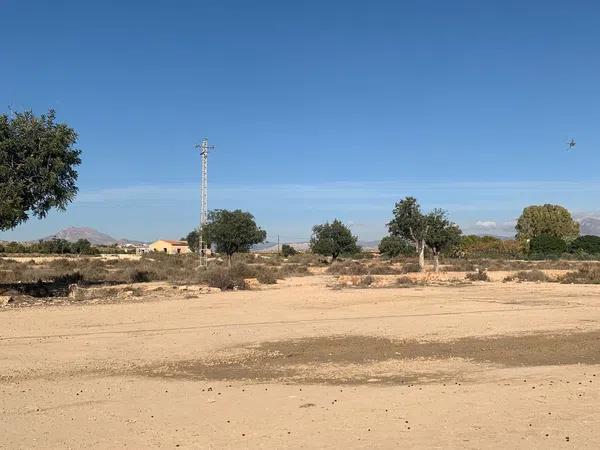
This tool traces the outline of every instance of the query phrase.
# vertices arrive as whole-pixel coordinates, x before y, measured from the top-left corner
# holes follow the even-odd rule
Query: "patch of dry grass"
[[[508,282],[514,281],[521,282],[546,282],[553,281],[543,271],[536,269],[528,271],[520,271],[514,274],[505,277],[503,281]]]
[[[578,271],[570,272],[561,277],[559,281],[566,284],[600,284],[600,266],[596,265],[587,264],[576,270]]]

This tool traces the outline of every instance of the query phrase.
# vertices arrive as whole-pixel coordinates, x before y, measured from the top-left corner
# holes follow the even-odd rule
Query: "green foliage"
[[[425,240],[427,245],[431,250],[434,256],[438,255],[443,251],[459,243],[462,232],[459,227],[448,219],[446,211],[439,209],[435,209],[426,216],[427,227],[427,231]]]
[[[189,249],[193,252],[198,252],[199,248],[199,234],[198,230],[194,230],[190,232],[189,232],[185,238],[181,238],[181,240],[185,240],[187,242]]]
[[[449,220],[445,211],[440,209],[435,209],[427,214],[423,214],[417,201],[414,197],[408,197],[395,204],[393,212],[394,218],[387,224],[390,235],[401,237],[414,243],[416,251],[419,255],[419,266],[424,267],[424,253],[427,245],[434,256],[435,268],[438,269],[438,258],[440,253],[457,244],[462,233],[458,226]]]
[[[74,199],[77,192],[76,182],[78,174],[74,168],[80,164],[80,151],[73,147],[77,140],[77,133],[65,124],[54,123],[55,113],[51,110],[48,114],[37,117],[30,111],[15,113],[12,117],[5,114],[0,115],[0,230],[10,229],[28,220],[30,215],[43,219],[52,208],[63,210]]]
[[[90,242],[85,239],[81,239],[76,242],[72,243],[63,239],[53,239],[46,241],[41,241],[36,243],[26,244],[15,242],[11,242],[6,244],[0,245],[0,253],[50,254],[70,254],[95,255],[100,253],[98,249],[92,246]]]
[[[516,228],[517,232],[517,239],[523,241],[530,239],[543,234],[553,236],[565,240],[571,240],[576,238],[579,234],[579,224],[573,220],[568,210],[559,205],[546,204],[542,205],[527,206],[523,211],[517,222]]]
[[[461,237],[460,241],[456,248],[455,255],[459,257],[470,258],[522,258],[524,254],[523,246],[521,242],[514,240],[504,240],[490,236],[467,235]]]
[[[541,234],[531,239],[529,243],[529,251],[530,255],[540,257],[556,257],[567,251],[567,245],[565,241],[559,237],[548,234]]]
[[[281,248],[282,255],[287,258],[288,257],[294,255],[298,253],[296,249],[290,245],[286,244],[283,244]]]
[[[584,253],[592,255],[596,255],[600,254],[600,236],[586,235],[585,236],[581,236],[574,240],[569,246],[569,252],[574,253]]]
[[[207,241],[216,244],[217,252],[224,253],[230,257],[237,252],[248,252],[251,246],[263,242],[266,238],[266,232],[257,226],[253,215],[248,212],[244,212],[238,209],[231,211],[222,209],[210,211],[208,215],[208,220],[204,228],[206,235]]]
[[[427,220],[424,214],[422,213],[419,205],[414,197],[408,197],[395,204],[393,212],[394,218],[387,224],[389,232],[391,236],[398,236],[403,238],[416,244],[424,240],[427,235]]]
[[[334,260],[341,255],[349,255],[359,253],[361,249],[357,244],[357,237],[352,235],[351,230],[336,218],[332,223],[327,223],[313,226],[313,236],[311,237],[310,246],[312,252],[326,256],[331,256]]]
[[[407,256],[411,256],[415,254],[415,247],[402,237],[398,236],[385,236],[380,242],[379,246],[379,250],[380,254],[389,257]]]

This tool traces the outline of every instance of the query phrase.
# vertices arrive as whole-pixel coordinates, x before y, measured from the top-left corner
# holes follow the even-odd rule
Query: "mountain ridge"
[[[46,241],[54,239],[63,239],[69,242],[75,242],[81,239],[87,239],[92,245],[112,245],[116,244],[125,245],[130,244],[134,245],[139,244],[144,244],[146,242],[127,239],[117,239],[107,234],[90,227],[67,227],[53,234],[39,239],[42,241]]]

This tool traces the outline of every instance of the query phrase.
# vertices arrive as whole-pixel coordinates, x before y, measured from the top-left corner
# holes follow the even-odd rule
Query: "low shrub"
[[[467,273],[465,278],[470,281],[478,281],[489,282],[490,280],[486,270],[480,270],[478,269],[473,272],[471,272]]]
[[[364,275],[368,274],[368,270],[367,266],[361,263],[357,262],[347,261],[342,262],[334,262],[331,266],[327,268],[327,273],[335,275]]]
[[[374,277],[370,275],[363,275],[365,276],[361,276],[358,286],[363,287],[368,287],[372,285],[375,281],[375,277]]]
[[[143,270],[129,270],[129,278],[132,283],[138,283],[149,282],[156,278],[156,274],[152,272],[147,271]]]
[[[306,276],[311,274],[307,266],[299,264],[283,264],[278,270],[278,278],[284,278],[290,276]]]
[[[283,244],[281,248],[281,252],[283,256],[287,258],[288,257],[294,255],[298,253],[296,249],[290,245],[288,244]]]
[[[206,280],[209,286],[218,288],[222,290],[244,289],[247,287],[243,278],[235,277],[234,276],[231,270],[222,266],[215,266],[208,269],[205,274]]]
[[[570,272],[561,277],[559,281],[565,284],[600,284],[600,266],[587,264],[576,270],[578,271]]]
[[[416,273],[421,272],[421,268],[419,264],[417,263],[407,263],[403,265],[401,272],[404,273]]]
[[[419,285],[419,284],[420,283],[408,276],[401,276],[396,279],[395,284],[396,287],[411,287]]]
[[[508,282],[512,281],[525,282],[547,282],[552,280],[542,271],[537,269],[533,270],[525,271],[520,271],[514,274],[508,276],[502,281]]]
[[[277,282],[277,278],[274,272],[273,272],[269,270],[262,270],[257,274],[256,278],[259,283],[264,284],[276,284]]]
[[[401,273],[401,271],[394,267],[388,264],[374,264],[370,266],[369,265],[368,270],[369,274],[374,275],[393,275]]]

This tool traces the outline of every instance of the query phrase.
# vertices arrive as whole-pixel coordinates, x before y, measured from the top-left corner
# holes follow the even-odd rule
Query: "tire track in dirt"
[[[6,341],[78,337],[101,335],[136,334],[155,333],[178,331],[184,331],[219,328],[254,326],[285,325],[336,322],[359,320],[374,320],[400,318],[425,317],[433,317],[498,313],[517,313],[525,311],[542,311],[563,310],[581,308],[581,305],[574,305],[570,306],[552,307],[541,308],[537,307],[525,308],[512,308],[492,309],[468,311],[460,311],[432,313],[397,314],[370,316],[359,316],[332,318],[288,320],[249,322],[243,322],[201,325],[184,327],[154,328],[127,330],[115,330],[99,331],[83,333],[69,333],[42,335],[32,335],[0,337],[0,341]],[[596,306],[586,305],[585,308],[600,308],[600,305]],[[112,325],[108,324],[105,326],[109,327]]]

